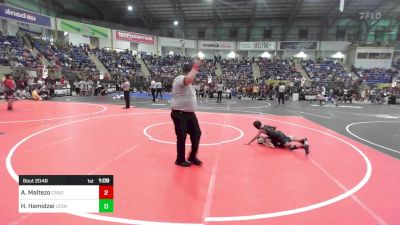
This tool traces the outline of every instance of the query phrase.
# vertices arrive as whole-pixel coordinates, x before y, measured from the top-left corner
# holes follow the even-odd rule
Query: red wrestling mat
[[[226,224],[331,224],[396,224],[400,219],[397,208],[400,197],[400,177],[396,175],[400,169],[399,161],[394,159],[301,117],[260,116],[231,114],[197,113],[203,131],[199,156],[205,166],[185,168],[175,166],[175,139],[169,112],[160,110],[138,109],[123,110],[120,106],[107,105],[107,111],[100,112],[103,106],[80,103],[35,102],[33,111],[18,111],[19,107],[31,110],[32,102],[19,102],[14,112],[2,112],[2,121],[37,120],[29,122],[0,123],[2,135],[0,176],[3,196],[0,202],[0,224],[118,224]],[[114,174],[114,190],[115,212],[111,214],[18,214],[18,193],[17,174]],[[301,148],[293,152],[279,149],[270,149],[254,143],[249,146],[245,145],[257,132],[251,123],[256,119],[275,126],[286,134],[301,137],[308,137],[311,148],[308,157]],[[40,121],[40,117],[57,119]],[[39,112],[48,112],[45,116]]]

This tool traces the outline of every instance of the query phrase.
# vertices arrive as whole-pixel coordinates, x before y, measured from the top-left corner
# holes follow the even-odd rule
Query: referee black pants
[[[155,102],[156,98],[155,92],[156,94],[156,89],[152,88],[151,91],[153,99],[152,101]]]
[[[281,99],[283,104],[284,104],[284,93],[278,93],[278,104],[280,104]]]
[[[222,91],[218,91],[217,94],[217,103],[222,103]]]
[[[161,88],[157,88],[156,91],[156,98],[158,98],[159,93],[161,98],[162,100],[162,94],[161,90],[163,90]]]
[[[193,112],[187,112],[172,110],[171,115],[175,128],[175,133],[177,137],[177,157],[176,162],[181,162],[185,161],[185,143],[187,134],[189,134],[192,145],[191,148],[191,152],[188,159],[191,160],[197,159],[196,158],[199,146],[201,134],[201,130],[195,113]]]
[[[130,92],[128,91],[124,91],[124,99],[126,104],[126,108],[130,108]]]

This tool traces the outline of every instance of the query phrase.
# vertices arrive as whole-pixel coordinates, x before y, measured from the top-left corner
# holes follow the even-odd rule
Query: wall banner
[[[97,26],[88,24],[81,23],[73,21],[62,19],[57,18],[57,22],[58,28],[59,30],[68,32],[77,33],[84,35],[89,36],[104,38],[110,38],[111,30],[107,28]]]
[[[238,50],[275,50],[276,48],[276,42],[239,42],[238,45]]]
[[[318,46],[318,42],[314,41],[303,41],[305,42],[297,41],[281,41],[283,42],[279,42],[280,44],[280,48],[278,49],[285,50],[317,50]]]
[[[51,28],[51,17],[31,12],[7,6],[7,5],[0,4],[0,17],[7,18],[5,19],[10,19],[19,21],[32,24]]]
[[[194,40],[179,39],[173,38],[160,37],[159,40],[160,46],[165,47],[171,47],[186,48],[190,48],[195,49],[196,47],[196,41]]]
[[[120,31],[116,30],[114,32],[115,35],[114,36],[116,40],[129,41],[129,42],[140,43],[150,44],[154,44],[154,36],[145,34],[136,33],[124,31]]]
[[[198,44],[198,48],[201,49],[206,49],[223,50],[235,50],[235,42],[231,42],[215,41],[199,41]]]

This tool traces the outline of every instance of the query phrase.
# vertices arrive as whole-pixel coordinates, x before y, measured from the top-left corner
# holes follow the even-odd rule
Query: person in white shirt
[[[156,96],[155,94],[156,90],[156,82],[153,80],[152,79],[150,86],[151,91],[153,99],[152,101],[155,102]]]
[[[81,80],[79,83],[80,89],[80,96],[85,96],[86,94],[87,87],[86,89],[87,84],[85,80]]]
[[[74,84],[73,82],[75,89],[76,95],[79,96],[80,96],[80,82],[78,81],[74,81]]]
[[[123,109],[129,109],[130,107],[130,83],[127,77],[126,79],[125,77],[124,82],[121,86],[122,90],[123,90],[125,103],[126,103],[126,107]]]
[[[156,85],[156,98],[158,98],[158,94],[160,94],[160,98],[162,99],[162,83],[163,82],[160,81],[156,82],[155,87]]]
[[[200,62],[201,61],[195,60],[194,64],[190,64],[190,63],[183,65],[183,74],[175,77],[172,88],[171,113],[171,117],[173,121],[175,129],[175,133],[177,138],[177,156],[175,164],[179,166],[187,167],[193,164],[199,166],[203,163],[197,158],[197,155],[201,135],[201,131],[198,120],[195,113],[197,106],[197,101],[195,91],[192,85],[199,70]],[[192,145],[191,146],[192,150],[187,161],[185,158],[185,142],[187,134],[189,134]]]
[[[286,90],[286,88],[282,82],[278,88],[278,103],[279,105],[281,100],[282,100],[282,104],[284,104],[284,94]]]
[[[217,92],[218,96],[217,99],[217,103],[222,103],[222,94],[224,87],[222,83],[223,82],[219,82],[219,84],[217,84]]]

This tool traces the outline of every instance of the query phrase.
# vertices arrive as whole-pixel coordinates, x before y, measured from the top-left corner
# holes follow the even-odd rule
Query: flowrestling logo
[[[19,21],[33,24],[42,26],[51,27],[51,21],[50,17],[42,15],[27,11],[10,7],[2,4],[0,4],[0,17],[2,17]]]
[[[199,42],[199,46],[200,48],[209,49],[220,49],[233,50],[234,48],[234,44],[233,42],[229,42],[209,41],[201,41]]]
[[[211,44],[205,43],[204,42],[203,47],[212,47],[219,48],[219,44],[215,43],[209,43]]]
[[[380,20],[382,17],[382,13],[380,12],[359,12],[359,19],[362,20]]]
[[[130,32],[120,31],[116,31],[116,39],[119,40],[123,40],[133,42],[145,43],[150,44],[154,44],[154,37],[149,35],[142,34]]]

